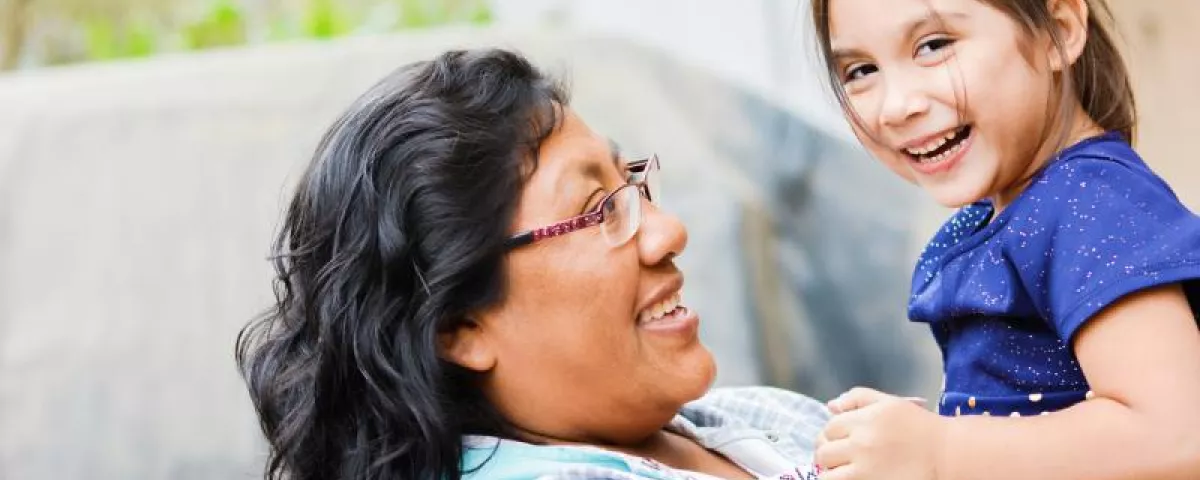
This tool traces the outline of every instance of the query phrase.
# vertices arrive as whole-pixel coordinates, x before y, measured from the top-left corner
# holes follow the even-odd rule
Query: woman
[[[828,415],[820,404],[797,394],[764,388],[707,391],[716,373],[712,356],[697,337],[698,316],[679,301],[683,277],[672,261],[685,247],[688,235],[678,220],[653,206],[658,159],[628,160],[570,110],[565,92],[515,53],[491,50],[450,53],[400,69],[361,97],[329,131],[296,191],[276,246],[277,306],[239,336],[238,359],[271,449],[266,477],[296,479],[617,478],[745,478],[794,474],[811,460],[812,443]]]

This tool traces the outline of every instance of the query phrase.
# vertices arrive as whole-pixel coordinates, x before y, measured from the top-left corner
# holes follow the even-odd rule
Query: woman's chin
[[[704,395],[712,386],[716,379],[717,367],[714,357],[704,344],[697,344],[695,352],[690,352],[695,358],[688,358],[692,365],[684,368],[688,371],[695,373],[680,381],[681,386],[686,385],[690,387],[688,391],[689,401],[697,399]]]

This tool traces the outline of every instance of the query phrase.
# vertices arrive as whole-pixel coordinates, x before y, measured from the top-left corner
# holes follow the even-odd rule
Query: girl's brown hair
[[[1137,120],[1134,97],[1127,68],[1115,42],[1112,13],[1105,0],[1086,0],[1089,12],[1087,21],[1088,37],[1083,52],[1072,66],[1070,75],[1062,75],[1060,111],[1063,121],[1071,104],[1068,100],[1073,94],[1092,119],[1107,131],[1118,131],[1129,142],[1134,142]],[[1046,0],[979,0],[1003,12],[1019,24],[1028,36],[1041,32],[1050,35],[1060,55],[1065,58],[1065,49],[1056,29]],[[830,83],[842,107],[857,120],[850,107],[837,67],[833,62],[831,49],[829,4],[833,0],[811,0],[811,13],[820,53],[825,64]]]

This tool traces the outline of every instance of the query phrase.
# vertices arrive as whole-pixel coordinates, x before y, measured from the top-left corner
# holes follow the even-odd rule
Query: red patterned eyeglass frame
[[[576,231],[602,224],[605,220],[604,211],[604,205],[625,188],[632,187],[637,188],[640,195],[652,203],[656,200],[653,195],[658,192],[651,192],[647,183],[648,174],[653,170],[659,170],[661,167],[656,154],[646,158],[629,162],[625,167],[637,178],[605,195],[592,211],[543,227],[525,231],[514,235],[506,241],[505,246],[509,250],[528,245],[540,240],[564,235]]]

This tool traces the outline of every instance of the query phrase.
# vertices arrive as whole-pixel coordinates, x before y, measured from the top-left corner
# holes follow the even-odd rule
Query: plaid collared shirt
[[[817,476],[812,461],[816,438],[829,418],[829,413],[823,404],[800,394],[770,387],[716,388],[700,399],[686,405],[666,428],[691,439],[704,447],[719,453],[762,479],[787,480],[815,480]],[[567,446],[541,446],[490,437],[471,436],[463,439],[467,450],[463,463],[468,480],[709,480],[713,477],[698,473],[674,469],[652,460],[593,447]]]

